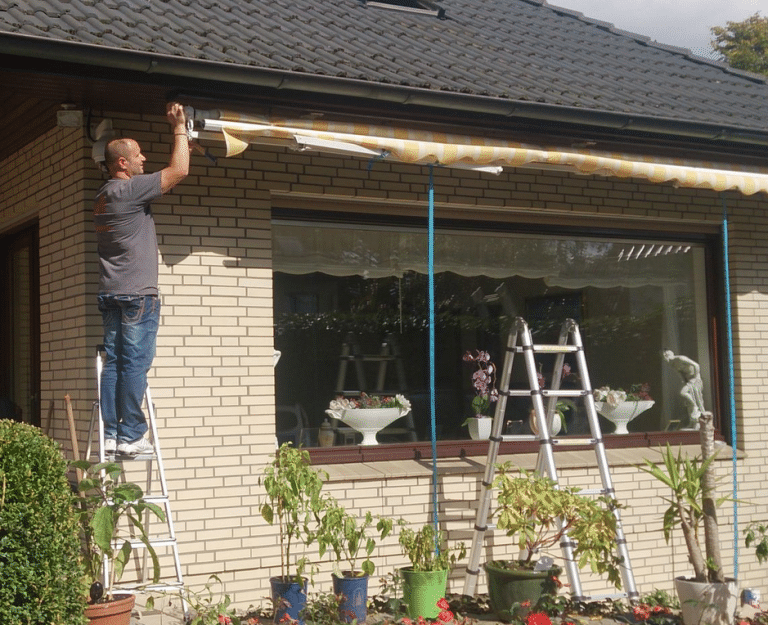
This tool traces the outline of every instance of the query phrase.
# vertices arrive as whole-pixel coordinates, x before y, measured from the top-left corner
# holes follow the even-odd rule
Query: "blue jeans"
[[[142,437],[148,428],[142,405],[147,383],[147,374],[154,358],[160,313],[160,299],[156,296],[126,295],[98,295],[99,309],[103,316],[105,360],[101,376],[100,402],[106,440],[112,438],[120,442],[133,442]]]

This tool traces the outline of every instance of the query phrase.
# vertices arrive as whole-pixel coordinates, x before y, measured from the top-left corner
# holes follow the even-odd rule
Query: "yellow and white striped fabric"
[[[227,148],[227,156],[239,155],[250,143],[275,143],[303,150],[308,149],[347,154],[370,158],[375,157],[412,164],[433,164],[447,167],[480,168],[497,173],[504,167],[555,168],[581,174],[645,179],[655,183],[670,183],[676,186],[718,191],[737,190],[746,195],[762,192],[768,193],[768,169],[746,168],[724,164],[676,159],[662,160],[634,155],[531,146],[480,137],[423,131],[390,126],[369,125],[319,120],[265,118],[220,111],[217,119],[205,119],[204,124],[205,134],[221,132]]]

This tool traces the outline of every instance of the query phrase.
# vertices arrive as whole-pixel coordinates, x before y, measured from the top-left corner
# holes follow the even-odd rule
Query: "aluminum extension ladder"
[[[155,583],[145,583],[149,569],[149,554],[143,542],[138,539],[129,540],[132,548],[143,550],[142,559],[139,571],[141,583],[134,586],[115,586],[114,591],[132,594],[140,592],[178,592],[180,596],[182,613],[186,615],[187,605],[184,593],[183,578],[168,489],[156,423],[155,407],[148,384],[145,393],[145,405],[154,453],[137,455],[129,459],[116,454],[114,461],[144,461],[146,465],[146,486],[144,490],[144,499],[159,506],[165,514],[165,527],[156,534],[151,533],[151,520],[156,519],[147,509],[144,524],[150,544],[156,552],[159,547],[170,551],[174,562],[175,578]],[[96,356],[97,399],[93,402],[86,453],[86,459],[91,459],[93,433],[98,425],[98,456],[100,464],[108,460],[104,448],[104,426],[101,413],[101,375],[103,367],[103,345],[98,345]],[[105,557],[103,568],[103,584],[106,592],[109,582],[109,563]],[[156,473],[160,488],[158,492],[153,491],[153,478]]]
[[[538,433],[539,449],[535,471],[559,484],[552,447],[579,446],[589,445],[594,448],[602,484],[602,489],[579,491],[586,495],[604,495],[614,498],[614,491],[593,396],[578,324],[570,318],[563,322],[557,345],[534,345],[529,327],[523,319],[518,317],[508,336],[504,363],[499,384],[499,398],[493,419],[484,475],[479,496],[475,526],[465,581],[464,594],[474,596],[479,572],[479,563],[486,533],[490,527],[487,523],[498,454],[501,442],[519,440],[521,436],[501,434],[508,397],[530,397],[533,404]],[[579,601],[594,601],[607,598],[624,597],[631,601],[639,600],[618,508],[613,509],[616,520],[616,552],[622,560],[621,571],[624,593],[585,597],[582,590],[579,569],[573,555],[574,543],[564,535],[561,545],[573,599]],[[559,397],[583,398],[592,438],[574,438],[552,439],[547,423],[551,423]],[[550,389],[542,389],[539,383],[535,358],[536,354],[556,354]],[[523,355],[531,389],[517,390],[509,389],[515,353]],[[578,389],[560,389],[565,354],[574,354],[581,385]],[[544,398],[548,399],[545,410]]]

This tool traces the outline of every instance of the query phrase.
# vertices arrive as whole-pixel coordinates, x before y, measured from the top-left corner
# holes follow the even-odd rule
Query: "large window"
[[[688,413],[680,393],[682,378],[661,356],[666,348],[700,363],[705,405],[711,410],[713,401],[706,291],[705,244],[685,240],[528,234],[494,228],[484,230],[437,228],[434,253],[436,357],[435,362],[437,437],[442,440],[469,438],[463,422],[471,413],[471,367],[461,359],[466,350],[486,350],[501,367],[510,323],[519,315],[529,323],[537,343],[555,342],[566,317],[578,322],[584,344],[592,386],[628,389],[646,383],[656,404],[629,424],[629,431],[652,432],[685,428]],[[412,401],[415,435],[402,425],[378,436],[380,441],[429,440],[428,239],[423,228],[275,220],[273,225],[275,344],[282,355],[275,372],[279,432],[312,447],[330,400],[342,391],[401,392]],[[504,419],[527,423],[531,399],[510,398]],[[568,434],[582,434],[589,431],[582,406],[566,411]],[[355,443],[349,432],[339,432],[335,444]],[[542,356],[538,362],[546,376],[552,369],[553,362]],[[524,374],[511,380],[513,387],[528,388]],[[615,426],[601,418],[605,433],[610,434]]]

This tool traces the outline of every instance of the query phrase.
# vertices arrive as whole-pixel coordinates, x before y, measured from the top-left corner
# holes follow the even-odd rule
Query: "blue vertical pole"
[[[724,292],[726,307],[726,334],[728,361],[729,391],[729,403],[731,430],[732,462],[732,490],[734,523],[733,521],[734,541],[734,571],[733,575],[734,579],[738,579],[738,544],[739,539],[738,516],[737,448],[734,360],[733,351],[732,324],[732,314],[730,288],[729,261],[729,240],[727,207],[725,197],[721,195],[723,207],[723,246],[724,268]]]
[[[435,532],[435,550],[439,551],[438,537],[439,533],[438,514],[438,483],[436,437],[436,400],[435,377],[435,299],[434,266],[434,192],[433,165],[429,164],[428,219],[428,277],[429,299],[429,370],[431,438],[433,469],[433,494],[433,521]]]

